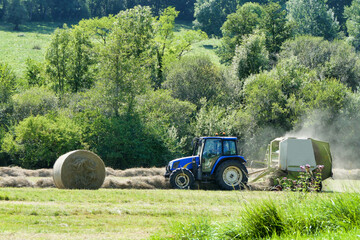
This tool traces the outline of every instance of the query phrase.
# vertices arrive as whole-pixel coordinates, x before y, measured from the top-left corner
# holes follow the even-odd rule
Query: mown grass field
[[[0,193],[0,239],[156,239],[222,239],[228,233],[229,239],[234,239],[231,230],[241,230],[249,221],[249,216],[259,227],[263,224],[274,224],[274,219],[266,215],[268,205],[274,205],[276,210],[272,215],[279,215],[284,226],[296,225],[298,229],[290,229],[281,235],[272,233],[269,237],[273,239],[360,239],[359,218],[360,208],[357,202],[360,198],[358,194],[270,192],[229,191],[175,190],[130,190],[102,189],[94,191],[86,190],[71,190],[24,188],[1,188]],[[258,210],[259,205],[266,208]]]
[[[25,63],[27,58],[31,58],[37,61],[43,61],[46,49],[51,38],[51,33],[60,25],[57,23],[30,23],[22,25],[20,31],[13,31],[13,27],[11,24],[1,23],[0,26],[0,61],[8,64],[16,74],[17,76],[21,77],[25,70],[26,65]]]

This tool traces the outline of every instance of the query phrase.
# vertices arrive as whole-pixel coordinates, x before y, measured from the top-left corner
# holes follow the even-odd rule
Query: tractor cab
[[[215,137],[205,137],[195,138],[193,141],[193,155],[188,157],[180,158],[170,161],[166,169],[165,177],[170,178],[171,185],[175,188],[189,188],[196,180],[201,181],[216,181],[222,189],[240,189],[243,185],[247,183],[247,170],[245,166],[246,161],[243,156],[238,155],[237,142],[237,137],[213,136]]]

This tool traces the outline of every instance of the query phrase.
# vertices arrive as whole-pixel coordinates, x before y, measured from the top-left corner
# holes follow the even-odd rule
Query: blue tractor
[[[221,189],[227,190],[242,189],[246,186],[248,179],[248,172],[245,166],[246,161],[243,156],[238,155],[237,138],[233,137],[216,136],[214,137],[205,137],[195,138],[193,142],[193,156],[175,159],[169,162],[166,168],[165,177],[170,179],[170,183],[173,188],[182,189],[190,189],[196,181],[207,182],[215,181]]]

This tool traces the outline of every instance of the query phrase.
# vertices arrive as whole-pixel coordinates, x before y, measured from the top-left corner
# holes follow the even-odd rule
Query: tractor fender
[[[211,176],[213,174],[218,166],[220,166],[221,163],[226,161],[229,160],[236,160],[242,163],[246,163],[246,161],[244,157],[242,156],[237,155],[233,156],[224,156],[219,158],[214,165],[211,172]]]

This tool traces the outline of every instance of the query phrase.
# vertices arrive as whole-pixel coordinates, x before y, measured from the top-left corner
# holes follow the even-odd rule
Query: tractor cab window
[[[202,156],[202,168],[204,172],[211,171],[211,167],[222,154],[222,143],[221,139],[206,139],[204,148]]]
[[[225,140],[223,143],[224,151],[224,155],[235,155],[237,154],[236,150],[236,146],[235,141],[229,140]]]

